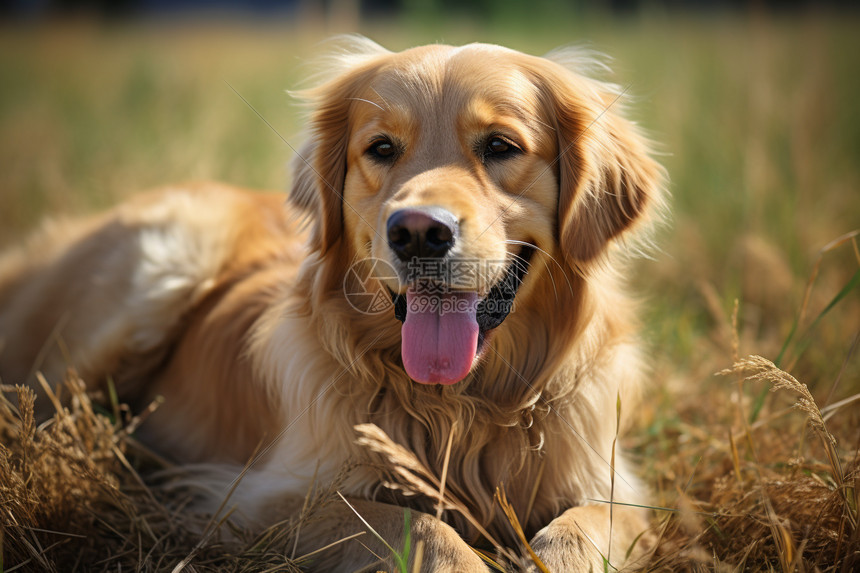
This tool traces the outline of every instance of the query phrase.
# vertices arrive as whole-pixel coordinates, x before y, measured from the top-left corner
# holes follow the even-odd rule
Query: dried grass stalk
[[[846,481],[845,474],[837,448],[837,440],[827,429],[823,416],[806,384],[802,383],[767,359],[757,355],[753,355],[736,362],[732,368],[721,371],[720,375],[738,374],[743,375],[745,380],[770,382],[772,392],[787,390],[800,396],[793,406],[807,414],[807,421],[822,442],[830,467],[832,476],[845,503],[845,516],[853,531],[858,526],[858,503],[853,483]]]

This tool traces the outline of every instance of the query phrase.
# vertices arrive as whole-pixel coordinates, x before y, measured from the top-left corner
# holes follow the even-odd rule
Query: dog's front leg
[[[644,511],[638,508],[615,505],[610,520],[610,504],[579,506],[569,509],[537,533],[531,542],[532,548],[552,573],[575,571],[594,571],[615,570],[634,565],[647,551],[650,540],[647,534],[641,535],[648,527]]]
[[[453,528],[432,516],[414,511],[410,512],[410,537],[407,548],[404,508],[372,501],[349,499],[352,509],[343,504],[331,504],[321,516],[311,517],[311,522],[302,528],[299,542],[302,553],[307,553],[358,533],[362,534],[312,556],[301,565],[310,571],[343,572],[388,570],[400,571],[398,560],[386,544],[402,556],[407,555],[408,571],[413,571],[418,545],[422,545],[421,573],[486,573],[487,569],[482,561]],[[373,533],[364,522],[374,529]]]

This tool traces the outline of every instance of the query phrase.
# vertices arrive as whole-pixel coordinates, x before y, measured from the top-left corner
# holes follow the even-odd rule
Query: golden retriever
[[[411,541],[423,544],[423,571],[486,571],[473,546],[481,546],[480,529],[510,540],[513,531],[493,497],[502,488],[540,560],[552,571],[601,570],[642,554],[648,517],[638,508],[648,497],[615,450],[618,402],[628,417],[635,412],[636,394],[645,372],[636,333],[635,302],[625,293],[623,265],[663,203],[663,173],[638,129],[622,115],[619,89],[586,76],[593,63],[572,49],[537,57],[493,45],[433,45],[392,53],[365,39],[351,38],[323,65],[329,75],[301,94],[310,105],[308,143],[298,152],[289,199],[210,183],[170,187],[139,196],[109,212],[84,221],[55,221],[0,260],[0,376],[4,383],[31,383],[36,370],[55,384],[70,364],[94,387],[112,378],[124,400],[141,406],[161,395],[164,403],[140,429],[140,438],[181,463],[212,463],[211,482],[263,449],[233,497],[248,524],[270,524],[297,511],[313,482],[329,483],[348,462],[356,467],[338,487],[352,506],[392,547],[404,547],[404,506],[412,508]],[[377,456],[357,441],[356,426],[373,423],[439,477],[446,467],[446,488],[465,503],[472,520],[448,508],[437,519],[434,500],[391,490]],[[368,534],[317,554],[308,566],[319,571],[354,571],[393,559],[374,535]],[[331,504],[301,530],[299,550],[311,551],[367,528],[346,505]]]

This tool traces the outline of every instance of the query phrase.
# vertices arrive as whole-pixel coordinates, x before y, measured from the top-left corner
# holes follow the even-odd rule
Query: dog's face
[[[377,258],[393,267],[399,280],[386,280],[402,325],[402,359],[408,375],[418,382],[451,384],[466,377],[486,347],[489,335],[504,321],[516,297],[527,297],[529,286],[549,263],[580,273],[641,216],[658,186],[659,168],[647,155],[646,145],[633,128],[610,109],[616,96],[599,83],[578,76],[556,63],[496,46],[472,45],[463,47],[427,46],[395,54],[374,48],[314,93],[313,139],[303,151],[291,197],[316,216],[314,244],[323,254],[336,247],[349,249],[351,260]]]

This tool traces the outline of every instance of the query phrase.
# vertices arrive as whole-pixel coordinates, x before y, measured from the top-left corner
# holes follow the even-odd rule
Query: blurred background
[[[860,329],[860,253],[853,232],[860,226],[860,14],[853,2],[634,1],[490,0],[247,1],[211,0],[4,0],[0,10],[0,247],[12,244],[47,214],[78,214],[105,207],[131,193],[165,183],[194,179],[217,179],[244,186],[281,190],[288,186],[291,151],[232,90],[240,93],[290,144],[300,144],[301,113],[284,90],[298,86],[322,40],[335,33],[362,33],[394,50],[431,42],[493,42],[538,55],[565,44],[583,45],[608,55],[613,73],[606,78],[628,87],[630,114],[654,137],[670,177],[673,217],[661,233],[653,260],[638,262],[633,279],[643,296],[646,337],[653,350],[654,396],[635,416],[642,426],[630,445],[640,454],[651,482],[666,491],[691,476],[695,460],[711,454],[715,468],[725,462],[727,433],[743,416],[755,420],[791,404],[793,398],[767,394],[765,385],[738,386],[712,373],[731,364],[735,355],[763,354],[809,385],[820,407],[850,399],[829,423],[849,455],[860,442],[860,409],[850,400],[860,392],[860,364],[854,352]],[[758,462],[782,464],[789,455],[818,456],[803,444],[764,449]],[[772,422],[793,439],[805,431],[802,416]],[[731,315],[737,299],[739,350],[734,347]]]

